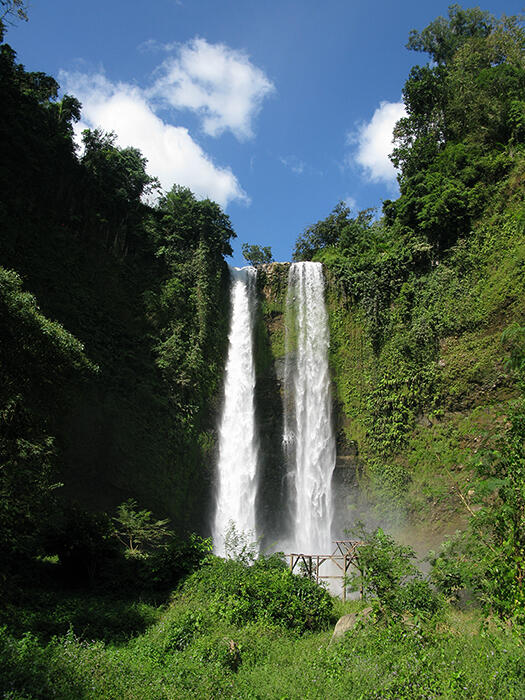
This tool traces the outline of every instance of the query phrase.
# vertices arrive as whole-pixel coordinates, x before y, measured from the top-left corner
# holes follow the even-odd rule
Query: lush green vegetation
[[[410,595],[415,610],[427,609],[426,616],[411,615],[400,618],[366,618],[332,645],[327,625],[339,614],[359,611],[365,604],[358,602],[343,605],[307,579],[291,575],[277,558],[260,559],[251,565],[211,558],[174,593],[168,605],[157,607],[150,601],[131,605],[122,600],[104,598],[104,606],[93,597],[62,598],[60,605],[53,605],[49,598],[16,609],[28,630],[23,635],[6,626],[0,628],[0,682],[5,698],[209,698],[429,698],[522,698],[525,687],[523,644],[518,635],[485,620],[477,612],[440,611],[439,617],[428,612],[428,597]],[[377,580],[399,564],[395,557],[374,573]],[[71,629],[57,634],[56,630],[70,619]]]
[[[255,265],[268,264],[273,262],[273,258],[270,246],[262,246],[243,243],[242,246],[242,251],[244,259],[251,265]]]
[[[366,210],[353,217],[344,203],[298,238],[295,257],[325,262],[332,339],[331,358],[339,408],[339,441],[352,450],[362,497],[347,514],[350,523],[362,514],[374,527],[359,526],[360,556],[348,584],[367,599],[343,604],[306,577],[291,575],[278,556],[256,558],[249,546],[234,547],[236,559],[213,558],[210,541],[180,535],[205,519],[216,403],[224,356],[227,320],[227,278],[225,261],[234,231],[219,206],[177,186],[148,205],[159,185],[146,174],[144,157],[134,148],[119,148],[113,135],[86,131],[81,154],[71,138],[82,107],[72,95],[58,99],[58,84],[46,74],[26,72],[7,43],[0,46],[0,133],[3,137],[0,170],[0,319],[3,331],[0,352],[0,693],[5,699],[75,698],[524,698],[525,660],[522,632],[525,621],[525,316],[524,312],[525,32],[519,20],[451,6],[449,16],[410,36],[409,48],[429,54],[430,62],[412,70],[403,92],[408,115],[397,124],[393,159],[400,169],[400,198],[384,203],[382,217]],[[279,367],[284,355],[283,317],[287,267],[274,264],[262,269],[257,283],[264,298],[257,324],[258,411],[279,405]],[[425,578],[410,547],[396,542],[383,525],[432,523],[440,533],[462,524],[462,531],[429,556]],[[275,409],[265,425],[263,498],[279,510],[280,453],[268,443],[282,423]],[[330,644],[331,628],[339,615],[363,610],[369,608],[341,640]],[[0,0],[1,17],[25,17],[23,1]],[[256,265],[271,257],[271,251],[251,246],[244,251]]]
[[[393,160],[399,169],[400,197],[384,203],[381,218],[369,209],[353,216],[343,202],[324,220],[308,228],[297,240],[295,259],[322,259],[328,271],[333,366],[341,423],[347,442],[358,450],[361,485],[373,502],[360,504],[367,513],[374,509],[379,520],[430,522],[436,528],[463,526],[470,514],[467,499],[477,450],[496,445],[506,431],[506,417],[518,392],[515,378],[505,366],[506,351],[502,331],[514,322],[523,324],[523,263],[525,251],[523,174],[525,170],[524,143],[525,33],[520,19],[505,17],[499,20],[478,9],[464,10],[454,4],[447,19],[439,18],[421,32],[413,31],[407,47],[428,54],[429,62],[413,68],[403,91],[407,114],[396,126]]]
[[[519,18],[496,19],[480,9],[464,10],[454,4],[447,19],[439,18],[421,32],[411,32],[408,48],[429,54],[429,63],[413,68],[403,91],[407,114],[396,126],[392,159],[399,169],[400,197],[384,203],[381,218],[369,209],[354,216],[343,203],[298,238],[295,259],[321,259],[328,269],[333,368],[344,437],[359,455],[355,465],[362,495],[351,514],[406,529],[423,524],[442,533],[464,530],[433,556],[433,582],[450,600],[466,589],[496,615],[524,623],[523,560],[525,528],[523,365],[523,302],[525,134],[522,130],[525,78],[525,30]],[[384,534],[371,549],[369,567],[378,566],[391,545]],[[382,590],[374,587],[375,598],[381,603]]]
[[[137,149],[117,147],[114,135],[85,130],[82,153],[73,143],[73,124],[79,119],[81,106],[73,96],[58,97],[59,86],[51,76],[27,71],[17,63],[14,50],[5,42],[0,48],[0,68],[2,156],[0,170],[0,314],[2,329],[0,384],[0,493],[1,553],[8,559],[57,553],[45,549],[46,531],[61,504],[79,503],[82,508],[109,511],[130,497],[170,519],[177,532],[204,527],[211,474],[210,453],[214,443],[215,407],[221,383],[228,319],[228,273],[224,257],[231,253],[230,241],[234,234],[229,219],[213,201],[198,201],[189,190],[176,185],[153,204],[146,204],[159,186],[145,171],[146,161]],[[16,14],[24,4],[2,2],[2,10]]]

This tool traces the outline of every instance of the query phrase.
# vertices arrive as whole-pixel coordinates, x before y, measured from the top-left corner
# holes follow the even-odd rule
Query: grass
[[[305,698],[454,698],[485,699],[489,698],[522,699],[525,695],[525,652],[521,638],[511,630],[490,627],[477,610],[464,612],[450,607],[437,623],[426,625],[395,624],[388,627],[370,623],[349,632],[342,641],[330,645],[331,631],[299,634],[269,624],[253,623],[238,628],[213,615],[202,601],[198,603],[179,592],[175,594],[168,608],[158,607],[141,634],[131,625],[127,640],[108,629],[105,642],[70,630],[45,642],[32,633],[20,634],[18,629],[1,628],[0,637],[0,691],[4,700],[37,698],[138,700],[228,698],[267,700]],[[334,601],[335,616],[359,608],[363,603]],[[93,616],[104,625],[103,605],[89,598]]]
[[[16,636],[29,632],[44,643],[55,636],[60,636],[70,631],[79,638],[116,643],[123,643],[133,636],[141,633],[160,618],[162,607],[150,600],[127,600],[113,596],[101,596],[85,594],[62,594],[32,591],[30,600],[21,605],[5,604],[0,614],[0,625],[6,625]]]

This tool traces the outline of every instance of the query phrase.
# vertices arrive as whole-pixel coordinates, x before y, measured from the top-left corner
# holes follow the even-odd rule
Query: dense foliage
[[[457,490],[466,488],[468,458],[474,441],[495,441],[503,425],[497,414],[505,412],[509,397],[518,392],[516,383],[505,368],[501,333],[512,321],[523,322],[524,279],[521,272],[525,252],[523,179],[525,160],[523,123],[525,75],[525,30],[519,17],[496,18],[485,12],[452,5],[447,18],[440,17],[423,30],[411,32],[408,48],[428,54],[428,64],[413,67],[403,92],[407,115],[397,123],[392,160],[398,168],[400,195],[395,201],[385,201],[380,218],[370,209],[354,215],[344,203],[338,204],[327,218],[307,228],[297,241],[294,258],[323,260],[328,273],[332,363],[346,441],[360,456],[364,480],[384,504],[381,517],[409,514],[418,519],[449,517],[444,510],[457,511]]]
[[[0,267],[0,324],[2,328],[2,342],[0,346],[0,365],[2,369],[2,381],[0,385],[0,450],[1,458],[0,481],[0,551],[4,559],[4,577],[10,554],[29,555],[38,547],[38,521],[47,515],[54,489],[58,486],[53,468],[57,450],[51,427],[51,414],[58,401],[64,401],[68,393],[75,389],[83,375],[95,374],[97,368],[86,358],[82,344],[59,324],[51,321],[41,313],[33,296],[22,289],[22,281],[16,273]]]
[[[124,642],[117,636],[104,642],[94,637],[83,638],[70,631],[45,643],[31,632],[17,638],[4,628],[0,628],[0,678],[6,698],[39,697],[151,700],[155,698],[282,698],[418,698],[439,697],[483,700],[487,698],[521,700],[525,690],[523,646],[518,637],[485,627],[476,615],[452,615],[442,620],[440,628],[413,627],[398,623],[388,626],[371,624],[349,631],[340,643],[329,645],[330,632],[317,632],[298,637],[295,632],[258,623],[238,628],[177,597],[166,611],[144,606],[134,614],[150,624],[146,631]],[[114,604],[131,628],[138,628],[130,612],[126,618],[115,600]],[[92,619],[101,618],[101,611],[92,606]]]
[[[84,508],[109,511],[130,496],[162,515],[169,515],[178,532],[202,524],[211,475],[209,457],[213,444],[214,411],[220,385],[227,329],[227,267],[223,257],[231,254],[230,239],[235,235],[229,220],[217,204],[208,200],[198,201],[189,190],[175,185],[169,193],[158,193],[158,183],[146,173],[146,161],[136,148],[118,146],[115,135],[85,130],[80,151],[73,140],[73,126],[80,117],[81,105],[72,95],[59,98],[59,86],[51,76],[25,70],[8,44],[0,45],[0,146],[2,154],[0,169],[0,318],[2,329],[0,392],[2,423],[0,440],[1,548],[6,557],[39,553],[46,525],[59,504],[78,500]],[[25,7],[23,3],[2,3],[2,11],[16,17]]]
[[[449,599],[463,598],[466,590],[498,616],[523,621],[524,502],[523,471],[525,438],[522,399],[523,392],[525,216],[523,178],[525,171],[525,30],[521,17],[496,18],[478,8],[464,9],[452,4],[447,18],[439,17],[423,30],[411,32],[407,48],[427,54],[428,64],[413,67],[402,93],[407,114],[395,125],[392,161],[397,166],[400,197],[384,202],[381,217],[370,209],[354,215],[343,202],[325,219],[307,228],[297,241],[294,258],[323,260],[330,282],[327,289],[331,326],[331,357],[340,412],[340,442],[354,457],[354,470],[363,495],[351,501],[350,522],[357,516],[376,524],[424,523],[426,527],[443,531],[466,530],[435,555],[432,577]],[[402,608],[402,596],[389,601],[386,582],[395,574],[382,560],[392,545],[379,529],[363,551],[363,556],[370,554],[369,571],[378,573],[370,585],[382,607]]]
[[[195,573],[185,582],[183,589],[184,595],[200,597],[218,617],[238,626],[242,626],[252,622],[260,622],[302,632],[326,628],[332,619],[332,601],[328,592],[308,578],[291,574],[279,556],[275,556],[258,558],[253,564],[247,565],[237,560],[215,559]]]
[[[253,266],[257,265],[266,264],[273,262],[273,258],[270,246],[261,246],[254,244],[242,243],[242,250],[243,256],[248,263]]]
[[[355,532],[361,543],[358,550],[357,573],[351,573],[350,582],[355,590],[361,590],[366,597],[372,600],[376,613],[387,619],[398,619],[406,613],[424,617],[436,614],[440,608],[440,602],[427,581],[423,577],[415,562],[416,556],[414,551],[410,546],[399,544],[380,528],[368,533],[361,523]]]

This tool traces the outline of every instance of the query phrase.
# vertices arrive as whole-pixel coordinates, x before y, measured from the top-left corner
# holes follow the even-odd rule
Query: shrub
[[[240,626],[256,621],[289,629],[302,633],[309,630],[318,630],[326,628],[332,620],[332,599],[326,590],[309,579],[291,574],[278,555],[259,558],[250,567],[238,561],[210,558],[206,564],[186,581],[183,588],[183,593],[209,602],[209,609],[227,622]]]
[[[165,546],[154,551],[146,561],[145,583],[151,588],[162,590],[173,588],[184,578],[199,568],[211,553],[211,540],[202,538],[195,534],[191,534],[187,540],[182,541],[175,536],[171,538]]]
[[[421,573],[414,563],[415,553],[411,547],[399,544],[379,527],[373,532],[367,532],[362,523],[355,528],[355,533],[363,543],[358,550],[358,573],[350,576],[350,584],[356,591],[360,588],[370,597],[377,613],[384,617],[398,618],[406,611],[419,616],[430,616],[436,613],[440,606],[440,601],[427,581],[423,580]]]
[[[168,617],[160,624],[158,629],[159,635],[156,647],[161,649],[163,653],[184,650],[201,630],[203,625],[203,617],[201,613],[191,610],[186,610],[181,614],[176,615],[173,617]]]

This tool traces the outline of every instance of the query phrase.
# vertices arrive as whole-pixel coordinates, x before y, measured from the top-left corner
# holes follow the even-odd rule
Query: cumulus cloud
[[[179,109],[188,109],[199,115],[204,133],[216,137],[229,129],[240,141],[253,137],[252,122],[261,107],[263,99],[274,91],[274,86],[261,69],[253,65],[244,52],[234,50],[222,44],[210,44],[203,38],[195,38],[188,43],[176,46],[176,55],[167,59],[158,70],[159,76],[148,94],[163,104]]]
[[[355,147],[349,160],[355,162],[363,168],[366,177],[372,182],[384,182],[393,186],[396,179],[396,171],[388,156],[393,151],[393,130],[396,122],[402,117],[406,116],[406,111],[403,102],[394,103],[383,101],[375,111],[370,122],[361,125],[356,132],[349,134],[347,139],[349,144]]]
[[[68,73],[63,71],[60,75],[60,81],[66,91],[78,97],[83,106],[81,127],[97,128],[115,132],[120,147],[136,146],[148,160],[147,169],[150,174],[156,176],[164,189],[170,189],[174,183],[189,187],[198,197],[209,197],[224,207],[232,200],[248,202],[248,198],[230,168],[216,166],[212,160],[192,138],[187,129],[167,123],[156,115],[146,92],[135,86],[124,83],[113,83],[101,74],[90,75],[78,73]]]

